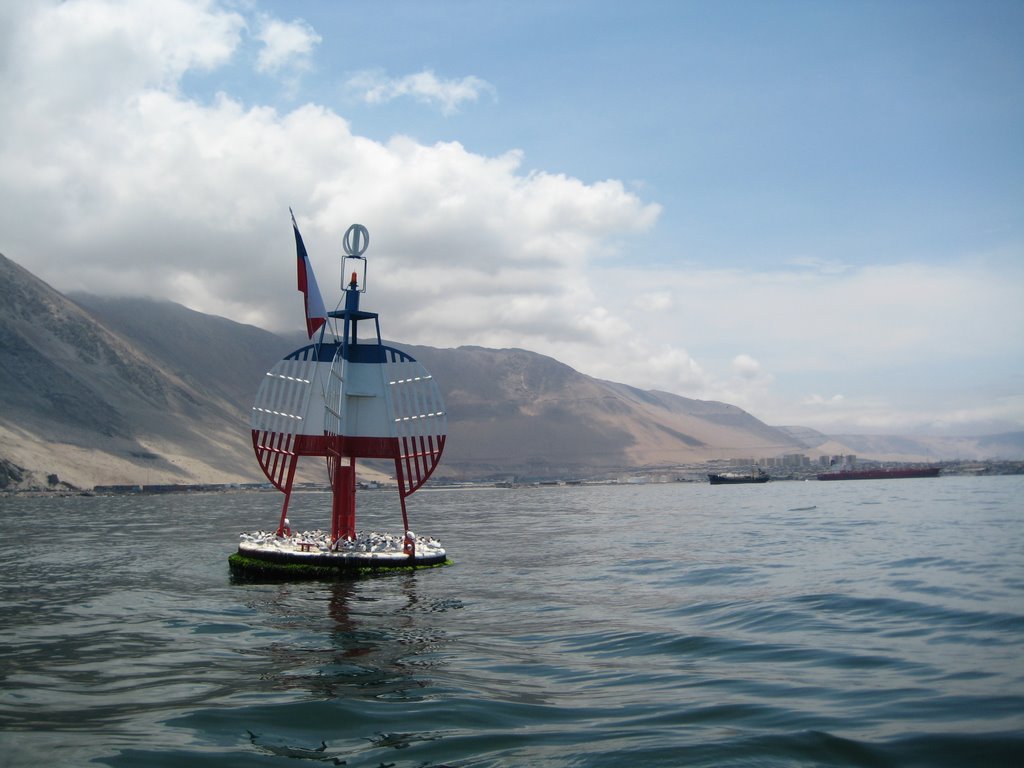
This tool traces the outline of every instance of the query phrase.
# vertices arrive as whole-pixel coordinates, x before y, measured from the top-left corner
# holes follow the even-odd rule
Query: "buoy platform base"
[[[331,546],[328,535],[321,531],[294,533],[288,537],[262,531],[241,534],[238,551],[227,558],[233,577],[282,580],[301,579],[325,579],[348,578],[450,565],[446,551],[437,540],[411,534],[415,543],[415,553],[411,555],[405,553],[403,537],[385,533],[358,534],[354,539],[340,540]]]

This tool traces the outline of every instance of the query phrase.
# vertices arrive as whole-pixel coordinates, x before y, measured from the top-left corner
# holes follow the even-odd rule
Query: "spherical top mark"
[[[369,236],[367,228],[360,224],[354,224],[349,227],[344,236],[343,241],[343,248],[345,253],[351,257],[360,257],[366,251],[369,241]]]

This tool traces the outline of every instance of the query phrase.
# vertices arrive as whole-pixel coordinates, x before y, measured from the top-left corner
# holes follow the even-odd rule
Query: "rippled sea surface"
[[[723,486],[688,484],[422,491],[409,500],[413,529],[442,539],[455,566],[356,581],[273,584],[232,583],[226,564],[241,531],[273,526],[281,498],[271,492],[137,497],[0,498],[2,576],[0,607],[0,765],[219,766],[301,765],[394,766],[1024,766],[1024,477],[930,479]],[[359,529],[400,531],[396,497],[386,491],[359,492]],[[298,497],[291,519],[298,529],[327,526],[329,497],[310,493]]]

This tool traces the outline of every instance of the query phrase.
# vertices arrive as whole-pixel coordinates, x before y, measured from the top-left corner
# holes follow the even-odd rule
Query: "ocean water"
[[[358,581],[268,584],[233,583],[226,563],[240,532],[274,525],[280,498],[271,492],[137,497],[0,498],[2,578],[0,603],[0,766],[207,766],[346,765],[355,768],[454,766],[1022,766],[1024,756],[1024,476],[722,486],[687,484],[421,491],[409,500],[412,528],[443,540],[454,566]],[[359,492],[359,528],[399,531],[397,498],[385,490]],[[297,497],[291,523],[298,529],[327,526],[328,496],[312,492]]]

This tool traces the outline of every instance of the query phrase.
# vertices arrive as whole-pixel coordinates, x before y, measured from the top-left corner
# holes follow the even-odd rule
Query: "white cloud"
[[[358,93],[365,102],[372,104],[384,103],[403,97],[409,97],[419,102],[439,107],[444,114],[453,114],[464,102],[476,102],[484,94],[496,95],[494,87],[483,79],[471,75],[456,79],[441,79],[431,69],[395,78],[379,70],[364,70],[351,76],[347,84],[350,89]]]
[[[761,372],[761,367],[757,360],[746,354],[740,354],[733,358],[732,366],[737,375],[745,379],[752,379],[758,376]]]
[[[79,0],[75,2],[26,4],[17,8],[24,14],[11,19],[10,44],[3,73],[4,114],[27,109],[49,121],[108,107],[151,87],[174,92],[184,72],[191,70],[208,70],[226,62],[238,44],[245,22],[240,15],[186,0],[164,0],[152,3],[139,3],[128,0]]]
[[[287,69],[305,69],[309,67],[310,57],[315,48],[323,39],[311,26],[301,20],[286,22],[266,16],[262,16],[254,37],[263,44],[257,60],[257,71],[274,73]]]
[[[827,397],[814,393],[804,399],[803,404],[815,406],[840,406],[844,403],[845,399],[842,394],[837,394]]]
[[[701,390],[707,389],[708,377],[701,367],[684,349],[667,347],[658,352],[647,354],[646,365],[653,375],[650,386],[673,392]]]
[[[989,257],[975,256],[942,265],[913,263],[847,268],[840,273],[818,269],[774,271],[650,268],[614,268],[591,276],[599,302],[611,306],[615,295],[646,297],[652,286],[675,298],[670,309],[657,308],[648,300],[629,304],[623,313],[623,325],[644,330],[641,345],[688,349],[706,375],[674,390],[684,395],[731,402],[774,424],[799,424],[825,429],[867,430],[932,428],[947,410],[975,414],[990,429],[994,424],[983,405],[1024,382],[1024,307],[1017,297],[1024,282],[1024,263],[1002,254]],[[1024,428],[1024,411],[1019,400],[1002,400],[1003,429]],[[634,375],[654,372],[633,368]],[[964,404],[951,410],[951,401]],[[828,395],[809,397],[824,390]]]
[[[637,296],[632,303],[635,308],[648,311],[661,311],[671,309],[674,303],[671,293],[664,291],[654,291],[656,292],[645,293]]]
[[[787,264],[798,269],[807,269],[819,272],[823,274],[840,274],[850,269],[849,265],[843,263],[835,260],[825,260],[814,257],[795,257],[788,260]]]
[[[403,135],[381,143],[356,134],[341,114],[311,103],[285,113],[222,96],[207,104],[185,98],[178,87],[185,73],[225,65],[237,56],[243,29],[260,24],[207,2],[75,0],[67,3],[18,4],[0,9],[0,37],[11,46],[0,76],[0,123],[5,127],[0,149],[0,251],[62,290],[154,295],[274,330],[298,330],[302,325],[288,206],[294,207],[328,304],[338,301],[340,237],[357,220],[371,229],[366,307],[380,313],[385,336],[408,343],[521,347],[549,354],[592,376],[737,404],[767,421],[820,427],[967,423],[978,418],[1024,427],[1024,405],[1008,383],[1006,392],[981,393],[966,374],[998,358],[1021,382],[1024,314],[1019,298],[1024,272],[1018,252],[996,258],[966,257],[959,263],[839,268],[813,260],[776,272],[642,266],[641,256],[612,267],[623,240],[639,241],[657,222],[661,210],[614,180],[589,183],[565,175],[524,170],[522,151],[480,156],[454,141],[425,145]],[[431,81],[384,87],[381,98],[419,95],[448,110],[486,91],[486,84]],[[295,21],[267,34],[267,67],[291,67],[317,33]],[[958,375],[972,396],[941,408],[934,387]],[[808,392],[841,392],[844,398],[808,398]]]
[[[662,320],[650,326],[658,338],[674,340],[693,348],[722,350],[715,355],[731,360],[745,347],[744,353],[761,361],[768,355],[786,360],[771,366],[774,372],[805,369],[829,370],[897,363],[946,360],[953,351],[958,355],[993,355],[1024,343],[1024,304],[1014,299],[1024,282],[1024,264],[967,257],[963,262],[943,265],[911,263],[851,268],[841,275],[806,272],[769,272],[697,269],[620,270],[594,281],[596,286],[612,285],[627,295],[638,295],[656,284],[677,298],[669,321]]]
[[[946,405],[923,402],[906,406],[885,396],[865,396],[853,398],[838,394],[831,396],[812,395],[795,404],[779,406],[787,415],[781,423],[811,426],[827,433],[899,434],[903,433],[976,435],[1010,430],[1009,425],[1021,425],[1021,415],[1024,411],[1024,396],[1016,395],[980,401],[958,408],[950,408]]]
[[[322,106],[307,105],[285,114],[263,107],[248,108],[224,95],[208,106],[180,97],[174,81],[152,76],[124,84],[124,97],[112,102],[98,97],[64,105],[60,121],[46,121],[38,108],[7,111],[11,140],[1,150],[0,193],[13,203],[2,210],[3,251],[60,288],[164,296],[202,311],[215,312],[276,329],[294,327],[300,302],[288,285],[294,267],[287,207],[294,206],[328,301],[336,300],[339,240],[347,225],[357,220],[371,228],[369,300],[384,313],[390,337],[432,344],[489,343],[557,351],[560,344],[585,348],[610,340],[609,321],[593,301],[585,268],[615,234],[647,230],[657,218],[659,207],[642,201],[614,180],[588,184],[567,176],[520,171],[521,152],[482,157],[453,142],[426,146],[401,135],[384,144],[354,135],[346,120]],[[53,63],[58,51],[81,49],[78,29],[101,30],[109,6],[82,0],[74,6],[81,23],[50,23],[60,9],[49,8],[21,28],[26,63],[11,84],[23,92],[49,88],[51,72],[72,67],[72,62]],[[219,16],[196,13],[191,27],[180,23],[170,28],[187,51]],[[107,65],[113,73],[132,70],[154,58],[150,49],[126,46]],[[237,40],[237,24],[222,29],[226,57]],[[145,26],[143,13],[130,23]],[[86,36],[110,38],[110,31]]]

